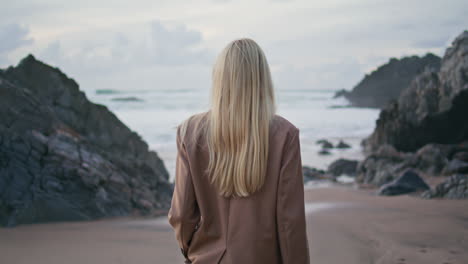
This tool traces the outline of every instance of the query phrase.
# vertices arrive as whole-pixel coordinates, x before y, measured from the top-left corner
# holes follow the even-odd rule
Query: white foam
[[[310,180],[312,181],[308,181],[305,185],[304,188],[307,190],[319,188],[327,188],[333,186],[333,183],[329,181],[325,180]]]
[[[341,206],[342,205],[338,203],[324,202],[320,202],[316,203],[312,202],[307,202],[309,203],[305,203],[305,212],[308,214],[313,213],[324,210],[328,209],[337,208]]]
[[[337,176],[336,180],[341,183],[348,184],[353,183],[355,182],[355,178],[347,175],[342,175],[338,177]]]

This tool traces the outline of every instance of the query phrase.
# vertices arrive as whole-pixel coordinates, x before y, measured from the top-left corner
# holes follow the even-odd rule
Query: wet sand
[[[340,187],[311,188],[306,191],[306,205],[311,263],[338,264],[363,264],[367,263],[380,264],[386,263],[403,264],[409,263],[460,264],[468,263],[468,201],[426,200],[409,196],[391,197],[375,197],[370,190],[356,190]],[[183,263],[171,229],[164,218],[154,219],[141,219],[121,218],[117,219],[84,222],[26,225],[8,229],[0,228],[0,255],[2,264],[30,263],[41,264],[78,264],[91,263],[108,264],[113,263],[134,264],[143,263],[162,264]]]
[[[436,264],[468,264],[468,201],[438,200],[424,200],[417,197],[406,196],[390,197],[374,196],[372,191],[360,191],[341,188],[322,188],[306,192],[306,201],[318,201],[336,205],[339,207],[328,209],[324,209],[308,216],[308,233],[312,263],[344,263],[403,264],[407,263]]]

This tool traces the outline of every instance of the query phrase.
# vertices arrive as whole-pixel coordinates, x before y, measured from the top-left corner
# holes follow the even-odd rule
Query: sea
[[[277,113],[292,122],[300,131],[301,155],[303,165],[324,169],[332,162],[339,158],[345,158],[358,160],[363,158],[360,141],[372,133],[379,113],[377,109],[350,107],[348,101],[343,98],[333,98],[336,91],[332,90],[299,90],[289,89],[276,91]],[[173,90],[169,89],[163,90],[122,90],[102,89],[86,91],[87,97],[93,102],[105,105],[122,121],[131,129],[139,134],[148,144],[150,149],[156,151],[164,163],[170,175],[170,180],[174,179],[176,152],[175,134],[177,125],[193,114],[209,110],[209,90]],[[323,155],[317,154],[322,147],[315,142],[321,139],[326,139],[335,144],[342,140],[352,146],[348,149],[332,149],[329,155]]]

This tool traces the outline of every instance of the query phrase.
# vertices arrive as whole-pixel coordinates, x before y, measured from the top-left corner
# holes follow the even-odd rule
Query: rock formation
[[[468,199],[468,174],[455,174],[440,184],[435,187],[435,188],[424,193],[421,195],[425,198],[437,198],[460,199]]]
[[[358,163],[358,161],[354,160],[342,159],[338,159],[330,164],[327,169],[327,173],[328,173],[336,177],[341,175],[354,176],[356,175],[356,171]]]
[[[350,91],[342,90],[337,92],[335,97],[343,96],[348,99],[353,106],[364,107],[383,108],[392,100],[397,99],[402,91],[407,88],[414,77],[426,70],[432,70],[437,71],[440,66],[440,58],[432,54],[428,54],[423,57],[413,56],[400,59],[393,58],[387,63],[379,67],[378,69],[367,75]]]
[[[29,55],[16,66],[0,71],[0,225],[12,226],[18,224],[51,221],[84,220],[133,214],[151,214],[168,208],[171,199],[172,187],[168,180],[168,173],[162,161],[154,151],[149,151],[148,146],[136,133],[132,131],[104,106],[91,103],[79,89],[78,84],[60,71],[41,62]]]
[[[327,174],[326,174],[324,170],[322,170],[307,166],[303,166],[302,168],[303,178],[304,183],[306,183],[310,181],[319,180],[334,180],[334,178]]]
[[[335,147],[335,148],[340,149],[347,149],[352,148],[350,147],[352,146],[347,143],[341,140],[340,140],[338,144]]]
[[[330,149],[334,147],[332,143],[325,139],[321,139],[321,140],[316,141],[316,144],[321,145],[322,149]]]
[[[468,175],[468,31],[465,31],[454,40],[451,46],[446,51],[439,71],[428,70],[415,77],[408,88],[404,90],[398,99],[381,112],[373,134],[362,142],[368,155],[358,166],[357,181],[361,183],[390,186],[389,182],[397,183],[396,177],[409,169],[422,176],[448,177],[439,184],[426,191],[422,196],[428,198],[447,198],[468,199],[467,179]]]
[[[429,70],[419,75],[412,81],[410,86],[401,94],[397,101],[392,103],[381,112],[376,124],[376,128],[372,135],[363,142],[366,150],[371,151],[376,149],[383,144],[389,144],[401,151],[415,151],[429,143],[454,144],[468,139],[468,31],[465,31],[453,41],[452,46],[447,49],[443,58],[440,71]]]
[[[420,149],[416,152],[400,152],[390,145],[383,145],[376,151],[370,154],[362,161],[358,164],[356,182],[367,185],[368,184],[377,186],[381,186],[380,194],[385,195],[393,195],[422,190],[422,188],[418,188],[413,190],[407,186],[405,182],[397,178],[409,171],[422,177],[449,177],[445,181],[424,193],[422,197],[429,198],[461,198],[468,199],[468,184],[466,179],[468,176],[468,163],[464,159],[468,149],[468,142],[453,145],[429,144]]]
[[[429,144],[415,153],[405,153],[397,151],[392,145],[383,145],[376,151],[370,154],[362,161],[358,164],[357,173],[357,181],[361,183],[370,184],[380,186],[393,180],[407,169],[411,168],[432,176],[440,176],[449,163],[450,156],[451,154],[460,150],[453,146],[445,145]]]
[[[424,191],[429,189],[429,187],[425,181],[418,175],[419,174],[410,168],[402,173],[399,177],[392,181],[384,185],[379,189],[378,194],[381,195],[385,195],[389,196],[410,193],[420,191]]]

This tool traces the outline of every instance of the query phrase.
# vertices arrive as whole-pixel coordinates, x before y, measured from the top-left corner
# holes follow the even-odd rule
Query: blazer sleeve
[[[304,196],[304,186],[303,181],[301,155],[299,137],[299,131],[297,128],[284,147],[278,188],[277,209],[277,223],[280,247],[282,259],[282,263],[287,264],[309,264],[310,262],[306,228]]]
[[[177,131],[177,150],[175,178],[174,190],[170,209],[168,215],[169,222],[175,231],[176,238],[183,254],[187,261],[188,259],[187,254],[191,239],[200,219],[200,215],[190,171],[187,152],[184,144],[181,138],[179,128]]]

